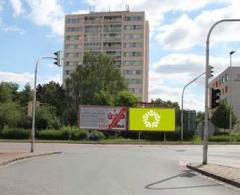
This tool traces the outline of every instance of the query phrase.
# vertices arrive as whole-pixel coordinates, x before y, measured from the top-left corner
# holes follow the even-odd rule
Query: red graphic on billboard
[[[108,119],[112,120],[111,123],[110,123],[108,128],[110,129],[117,128],[121,128],[121,126],[119,126],[119,124],[120,120],[125,119],[127,110],[127,108],[121,108],[118,114],[116,110],[114,110],[114,113],[109,112],[108,115]]]

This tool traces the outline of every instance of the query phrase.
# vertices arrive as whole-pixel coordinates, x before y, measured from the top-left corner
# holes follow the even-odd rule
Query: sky
[[[121,11],[126,10],[126,5],[129,5],[130,11],[145,11],[150,27],[150,51],[149,55],[150,59],[149,68],[149,100],[159,98],[166,100],[181,102],[181,93],[184,85],[205,71],[205,45],[207,33],[211,25],[218,20],[225,18],[240,18],[240,0],[201,0],[197,1],[189,0],[78,0],[0,0],[0,81],[10,81],[18,83],[21,89],[28,82],[33,84],[34,67],[37,59],[41,56],[52,56],[54,51],[63,50],[64,20],[64,15],[74,13],[88,13],[90,9],[96,11]],[[224,70],[229,64],[229,52],[233,50],[238,51],[233,55],[232,66],[240,66],[240,22],[220,24],[213,32],[211,36],[210,53],[210,63],[214,68],[215,75]],[[204,110],[204,76],[186,89],[185,96],[185,108],[189,109]],[[53,65],[52,61],[46,60],[40,64],[38,76],[38,83],[46,83],[52,80],[62,83],[62,69]]]

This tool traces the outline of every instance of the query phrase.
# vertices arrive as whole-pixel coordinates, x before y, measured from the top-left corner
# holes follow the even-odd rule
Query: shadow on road
[[[154,187],[155,185],[163,183],[167,181],[175,179],[179,177],[189,177],[189,178],[197,176],[197,175],[192,172],[194,171],[184,171],[183,173],[176,175],[173,176],[156,182],[149,184],[146,186],[145,185],[145,189],[154,190],[162,190],[177,189],[181,189],[194,188],[209,187],[220,186],[221,184],[202,185],[183,186],[175,187],[164,187],[160,188],[158,187]]]

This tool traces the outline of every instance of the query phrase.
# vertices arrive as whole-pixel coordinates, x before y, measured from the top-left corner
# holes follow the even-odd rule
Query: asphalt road
[[[185,195],[210,194],[224,195],[229,194],[240,194],[240,190],[230,186],[216,182],[216,181],[187,170],[184,165],[185,162],[201,162],[202,152],[201,146],[147,146],[125,145],[95,145],[49,144],[37,144],[37,150],[60,150],[64,152],[63,154],[41,157],[20,161],[14,164],[0,168],[0,195],[7,195],[77,195],[81,194],[86,195],[148,195],[162,194],[166,195],[181,194]],[[238,162],[237,167],[240,163],[240,151],[239,146],[210,146],[209,153],[209,161],[222,164],[233,164]],[[12,150],[16,150],[24,151],[29,146],[25,144],[12,144],[0,143],[0,151]]]

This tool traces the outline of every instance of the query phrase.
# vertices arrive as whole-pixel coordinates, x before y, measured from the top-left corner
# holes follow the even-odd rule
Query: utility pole
[[[32,154],[34,151],[35,135],[35,125],[36,109],[36,87],[37,79],[38,65],[40,64],[41,60],[48,59],[50,59],[57,60],[53,63],[56,65],[60,67],[62,64],[62,62],[61,51],[58,51],[54,53],[55,57],[40,57],[37,61],[35,67],[34,84],[33,98],[32,105],[32,122],[31,139],[31,150]]]
[[[184,136],[183,138],[184,124],[184,93],[187,86],[188,86],[197,80],[202,76],[206,73],[205,72],[201,74],[185,85],[182,91],[181,106],[181,141],[183,141],[183,140]]]
[[[231,73],[232,61],[232,55],[237,51],[232,51],[229,53],[230,61],[229,74],[228,72],[229,76],[229,87],[230,85],[229,90],[230,88],[229,93],[229,104],[230,108],[229,119],[229,134],[232,130],[232,96],[231,98],[232,94],[232,80],[231,76],[232,72]]]
[[[204,128],[204,134],[203,151],[203,164],[207,164],[208,143],[208,105],[209,81],[209,77],[210,77],[208,69],[209,67],[209,49],[210,37],[213,30],[218,24],[228,22],[240,22],[240,19],[224,19],[216,22],[211,26],[208,32],[206,42],[206,64],[205,71],[206,69],[205,86],[205,111]]]

